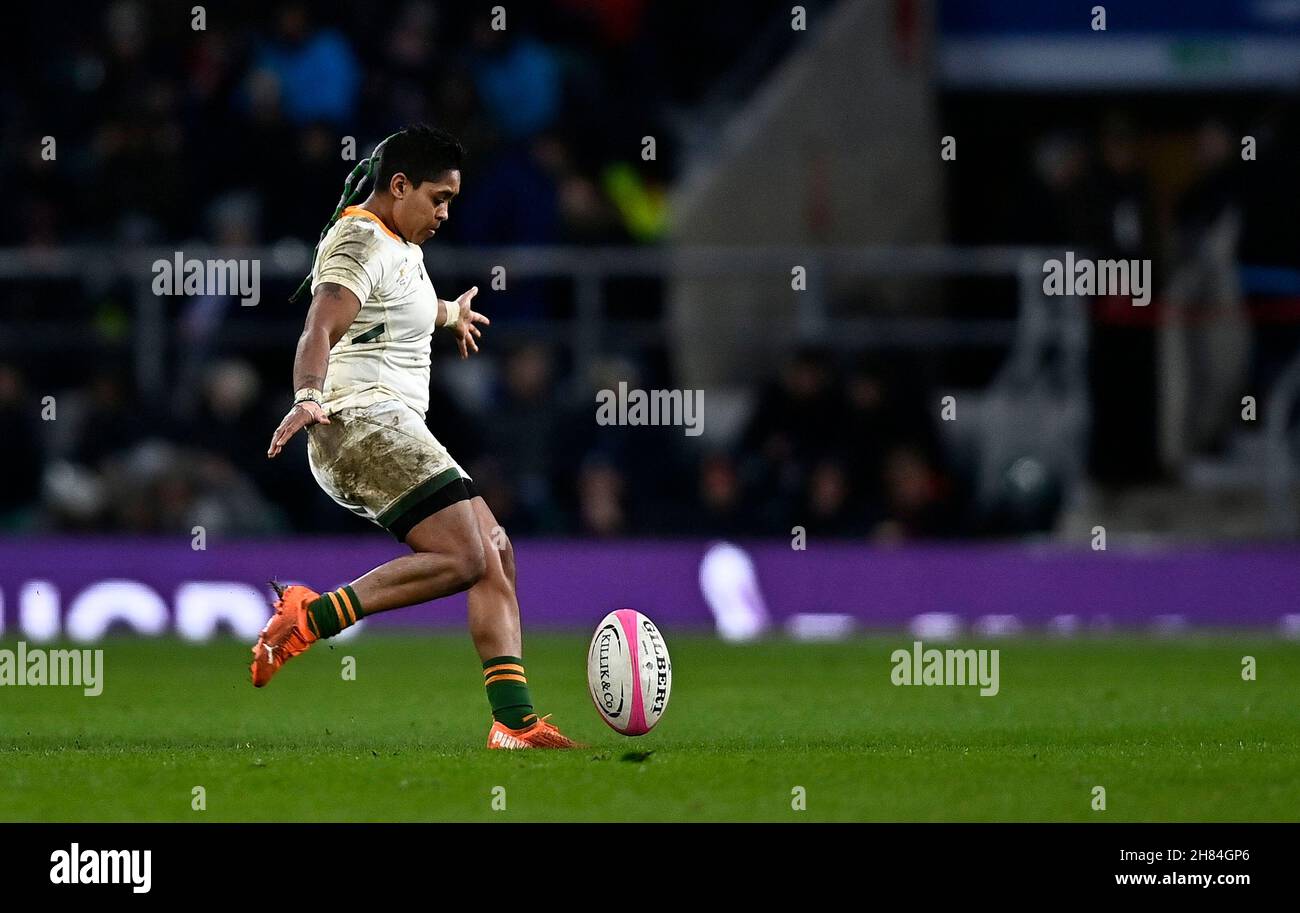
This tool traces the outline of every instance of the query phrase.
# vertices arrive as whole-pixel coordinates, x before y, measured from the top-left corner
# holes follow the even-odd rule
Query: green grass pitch
[[[535,635],[525,642],[529,680],[540,710],[592,748],[573,752],[488,752],[483,747],[490,719],[475,655],[466,635],[398,636],[374,633],[297,657],[264,691],[247,683],[248,645],[226,640],[199,647],[157,639],[104,642],[104,691],[94,699],[68,687],[0,687],[0,821],[1296,821],[1300,814],[1300,644],[1266,637],[1082,640],[1008,640],[970,645],[1000,648],[1000,694],[981,698],[977,688],[892,686],[890,652],[912,641],[906,634],[819,645],[777,640],[742,647],[668,632],[675,690],[657,731],[635,740],[617,735],[602,724],[585,693],[585,636]],[[1257,658],[1258,680],[1241,680],[1244,655]],[[1106,788],[1106,810],[1092,810],[1093,787]],[[196,785],[206,791],[206,811],[191,809]],[[356,681],[342,677],[344,657],[355,657]],[[806,811],[791,808],[796,786],[805,789]],[[504,787],[505,810],[493,810],[494,787]]]

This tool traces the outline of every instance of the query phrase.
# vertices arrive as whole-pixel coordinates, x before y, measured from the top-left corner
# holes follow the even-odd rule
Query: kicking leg
[[[367,615],[429,601],[469,589],[484,577],[487,561],[472,501],[463,500],[451,504],[419,522],[404,539],[414,554],[399,557],[379,566],[351,584]]]
[[[291,586],[280,592],[275,612],[253,648],[253,659],[250,668],[254,686],[264,687],[287,660],[305,651],[318,639],[332,637],[366,616],[443,597],[475,586],[485,575],[486,558],[474,511],[464,497],[434,512],[415,525],[405,538],[414,553],[383,564],[352,583],[322,595],[302,586]]]

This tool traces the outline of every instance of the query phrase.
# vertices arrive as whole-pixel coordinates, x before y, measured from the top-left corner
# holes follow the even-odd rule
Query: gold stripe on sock
[[[490,678],[486,680],[485,684],[490,684],[503,681],[516,681],[526,683],[526,679],[523,675],[503,673]]]
[[[519,664],[507,664],[497,664],[485,670],[485,675],[489,675],[501,671],[517,672],[522,674],[525,668]]]
[[[350,624],[356,624],[357,620],[356,615],[346,591],[342,587],[336,591],[350,619]]]
[[[330,599],[332,605],[336,612],[341,629],[348,627],[348,623],[345,618],[337,598],[334,592],[330,592],[325,595]]]

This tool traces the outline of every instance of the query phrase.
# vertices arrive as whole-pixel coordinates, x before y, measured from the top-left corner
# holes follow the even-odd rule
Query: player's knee
[[[476,538],[459,552],[455,561],[455,572],[464,589],[473,586],[483,579],[487,571],[487,558],[481,543]]]
[[[493,536],[492,543],[499,557],[504,575],[507,581],[513,583],[515,576],[515,568],[513,548],[509,538],[502,532]]]

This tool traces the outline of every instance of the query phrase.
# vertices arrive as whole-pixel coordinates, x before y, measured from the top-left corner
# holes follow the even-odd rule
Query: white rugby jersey
[[[421,247],[394,235],[375,214],[356,206],[348,207],[320,243],[313,264],[311,288],[313,295],[321,282],[334,282],[352,291],[362,305],[352,324],[330,351],[322,403],[327,413],[398,398],[424,417],[429,405],[431,337],[437,320],[438,300],[424,266]]]

